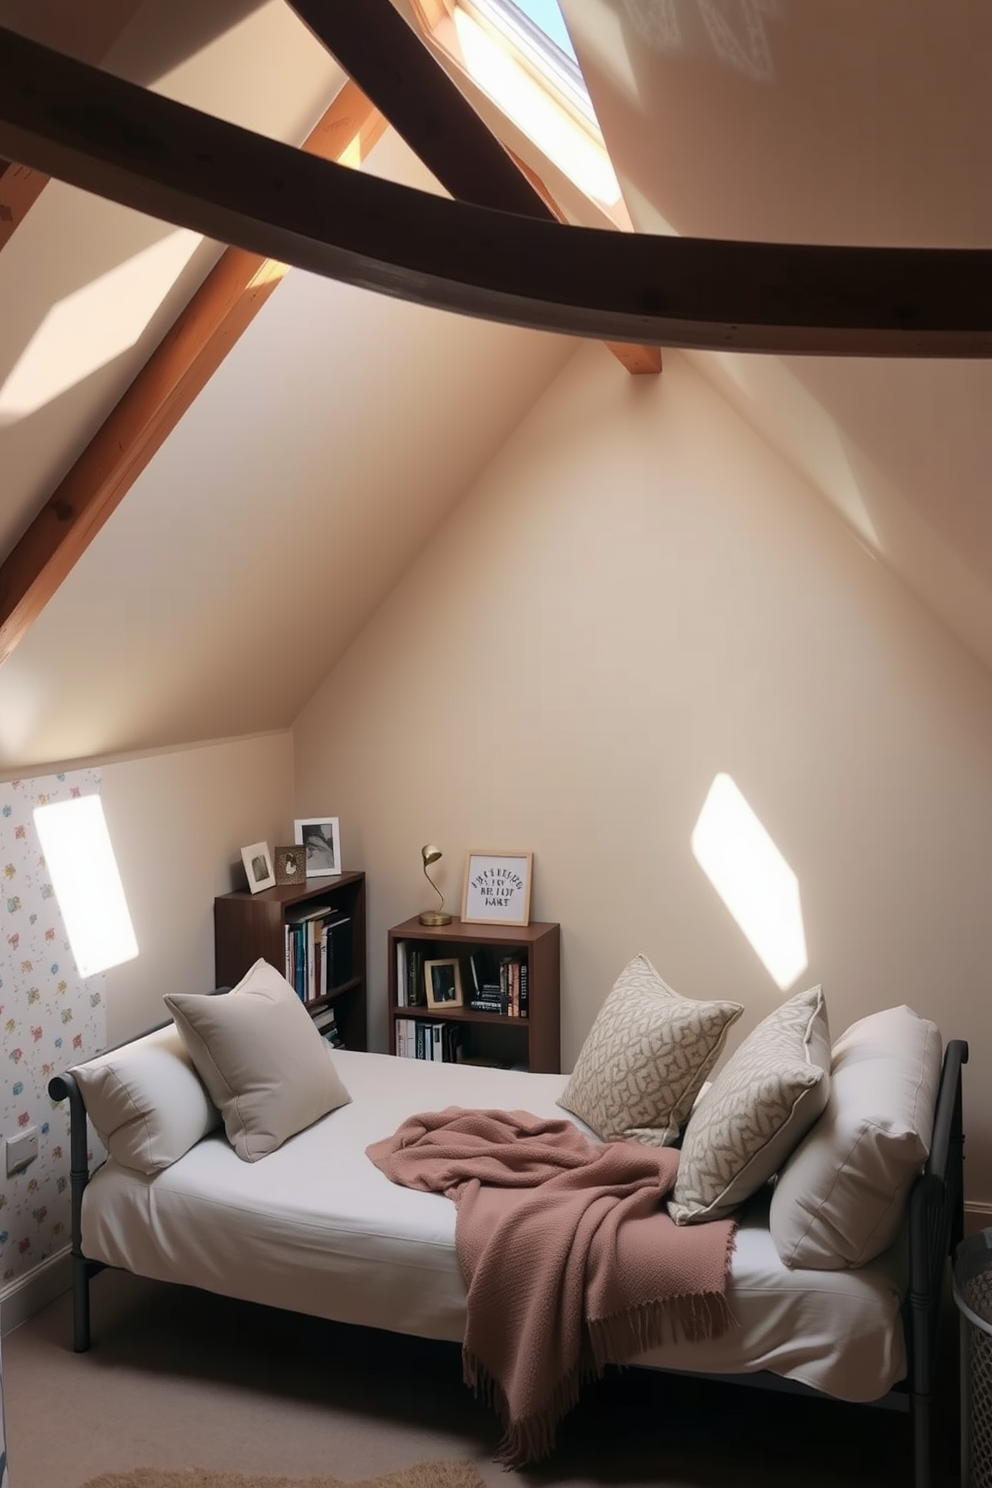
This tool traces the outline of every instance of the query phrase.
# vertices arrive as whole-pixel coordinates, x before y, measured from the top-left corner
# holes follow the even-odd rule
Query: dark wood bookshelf
[[[215,951],[215,978],[217,986],[235,986],[260,956],[282,972],[285,968],[285,942],[286,912],[294,907],[326,903],[348,917],[351,925],[350,961],[351,977],[330,989],[327,995],[305,1003],[311,1015],[332,1003],[337,1027],[347,1049],[367,1050],[366,880],[364,872],[344,872],[340,874],[306,879],[305,884],[280,885],[252,894],[247,888],[216,897],[214,905]]]
[[[521,1064],[533,1072],[560,1073],[560,925],[550,922],[533,922],[526,927],[495,924],[463,924],[457,916],[445,927],[423,926],[415,916],[388,931],[389,1053],[397,1054],[396,1024],[398,1019],[459,1024],[469,1036],[469,1056],[501,1058],[507,1064]],[[477,1011],[468,1007],[472,986],[469,959],[475,947],[492,948],[499,954],[520,953],[528,965],[529,1012],[527,1018]],[[450,1008],[401,1005],[398,1000],[397,945],[417,945],[428,958],[458,958],[465,1006]]]

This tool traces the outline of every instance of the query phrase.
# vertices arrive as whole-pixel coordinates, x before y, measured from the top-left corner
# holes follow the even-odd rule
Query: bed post
[[[47,1090],[53,1100],[68,1099],[70,1116],[71,1257],[73,1305],[73,1348],[75,1352],[86,1352],[91,1344],[89,1278],[103,1269],[103,1264],[87,1260],[83,1254],[81,1240],[81,1213],[83,1192],[89,1180],[89,1168],[87,1118],[82,1095],[70,1072],[51,1078]]]
[[[968,1058],[968,1044],[954,1039],[947,1044],[934,1119],[930,1156],[910,1195],[910,1282],[906,1315],[910,1364],[909,1384],[913,1430],[914,1488],[931,1488],[931,1410],[936,1360],[936,1337],[949,1257],[962,1237],[964,1228],[963,1163],[964,1140],[961,1071]]]

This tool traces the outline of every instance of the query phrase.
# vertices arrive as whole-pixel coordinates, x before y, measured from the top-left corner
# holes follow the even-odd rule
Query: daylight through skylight
[[[527,0],[527,11],[512,0],[459,0],[452,13],[456,55],[473,79],[505,113],[586,195],[613,216],[622,205],[620,190],[581,74],[556,5],[547,0]]]
[[[598,124],[578,61],[556,0],[459,0],[459,8],[471,14],[489,29],[495,31],[529,70],[599,132]]]

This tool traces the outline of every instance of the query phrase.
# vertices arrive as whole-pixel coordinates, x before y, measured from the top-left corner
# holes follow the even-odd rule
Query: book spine
[[[408,952],[406,942],[398,939],[395,946],[396,952],[396,1000],[398,1006],[408,1006],[408,973],[407,958]]]
[[[529,1014],[529,962],[525,960],[520,963],[519,971],[520,983],[520,1018],[527,1018]]]

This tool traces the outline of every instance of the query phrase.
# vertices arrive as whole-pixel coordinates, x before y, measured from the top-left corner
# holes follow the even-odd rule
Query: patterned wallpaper
[[[98,1052],[105,1043],[104,975],[79,978],[34,827],[34,806],[100,792],[100,771],[84,770],[0,784],[0,1121],[4,1139],[34,1124],[39,1130],[39,1157],[23,1172],[7,1178],[5,1151],[0,1144],[0,1290],[69,1244],[69,1150],[68,1105],[53,1103],[46,1090],[51,1075]]]

